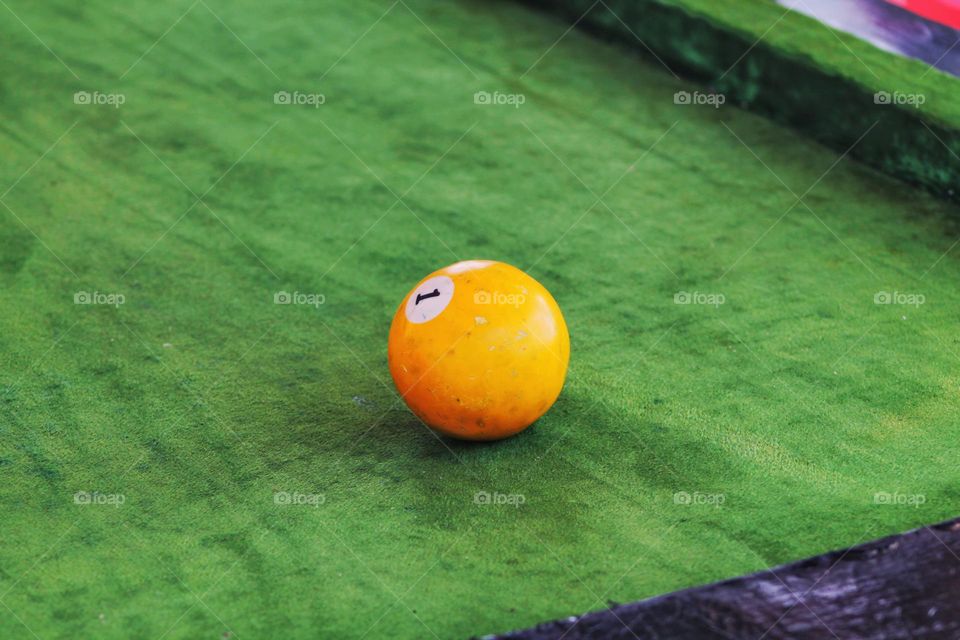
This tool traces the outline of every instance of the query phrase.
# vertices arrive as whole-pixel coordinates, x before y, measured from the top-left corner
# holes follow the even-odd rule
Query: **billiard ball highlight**
[[[472,440],[494,440],[511,436],[528,427],[550,408],[562,390],[569,359],[569,338],[565,321],[555,300],[541,284],[519,269],[500,262],[475,260],[454,263],[427,276],[410,291],[398,308],[390,329],[388,347],[389,369],[398,390],[410,409],[431,428],[450,437]]]

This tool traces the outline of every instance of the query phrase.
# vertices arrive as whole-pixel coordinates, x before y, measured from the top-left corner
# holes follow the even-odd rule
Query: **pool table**
[[[958,80],[767,2],[661,1],[662,39],[645,44],[643,1],[594,4],[591,17],[573,2],[361,0],[312,3],[2,0],[0,86],[0,638],[464,638],[502,633],[751,573],[946,520],[960,513],[960,333],[960,207],[952,187],[960,173]],[[524,433],[497,443],[465,443],[436,435],[407,409],[389,379],[386,346],[391,318],[410,287],[440,267],[464,259],[500,260],[526,270],[554,295],[570,327],[571,353],[566,385],[552,409]],[[885,105],[851,102],[878,90],[926,96],[923,105]],[[782,89],[786,71],[823,88],[816,114],[803,96]],[[676,10],[712,31],[685,32]]]

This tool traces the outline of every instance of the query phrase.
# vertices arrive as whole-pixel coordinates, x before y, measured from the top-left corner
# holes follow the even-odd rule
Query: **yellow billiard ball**
[[[562,390],[569,359],[569,338],[566,324],[556,301],[541,284],[521,270],[501,262],[474,260],[459,262],[431,273],[410,291],[399,306],[389,332],[388,351],[389,369],[400,395],[412,411],[431,428],[446,435],[467,440],[494,440],[509,437],[528,427],[550,408]]]

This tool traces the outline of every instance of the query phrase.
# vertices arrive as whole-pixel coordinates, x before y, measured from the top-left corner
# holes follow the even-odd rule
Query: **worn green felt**
[[[0,638],[453,638],[495,632],[736,575],[957,515],[960,446],[957,305],[956,209],[735,107],[675,106],[674,92],[699,89],[619,47],[605,45],[551,17],[511,3],[355,2],[39,3],[11,0],[1,7],[0,240]],[[571,328],[572,356],[567,386],[553,409],[530,430],[508,441],[477,445],[437,439],[397,401],[386,367],[386,336],[395,307],[416,280],[451,261],[477,257],[499,259],[526,269],[554,293]],[[524,94],[520,107],[474,104],[476,91]],[[277,90],[326,96],[320,107],[274,104]],[[123,106],[74,104],[76,91],[123,94]],[[321,306],[273,304],[278,291],[324,295]],[[122,306],[74,304],[77,292],[124,295]],[[680,292],[713,296],[718,306],[674,303]],[[891,292],[924,304],[874,304],[878,292]],[[476,504],[477,492],[505,495],[512,504]],[[79,491],[115,504],[76,504]],[[277,504],[297,492],[308,504]]]

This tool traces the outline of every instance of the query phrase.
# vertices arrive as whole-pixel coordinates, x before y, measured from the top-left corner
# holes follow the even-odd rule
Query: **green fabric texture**
[[[789,125],[842,153],[849,151],[853,157],[898,178],[922,186],[943,197],[960,200],[960,84],[957,79],[917,61],[883,51],[857,37],[829,27],[768,0],[610,0],[596,5],[592,0],[530,0],[534,4],[555,9],[597,33],[619,41],[669,66],[675,72],[704,82],[736,104]],[[885,103],[878,93],[903,97],[901,105]],[[861,139],[874,123],[882,123],[874,135]]]
[[[547,14],[514,3],[354,2],[268,4],[247,0],[168,4],[9,0],[0,29],[5,48],[0,77],[0,555],[0,638],[453,638],[496,632],[749,572],[956,515],[960,446],[955,207],[734,106],[675,105],[674,94],[699,88]],[[571,330],[572,356],[567,386],[550,412],[517,438],[481,445],[437,439],[398,401],[387,372],[386,341],[390,321],[405,292],[433,269],[468,257],[501,260],[529,271],[555,295]],[[512,104],[476,104],[476,91],[524,96]],[[316,297],[313,304],[274,304],[282,291]],[[879,292],[898,292],[893,304],[874,304]]]

